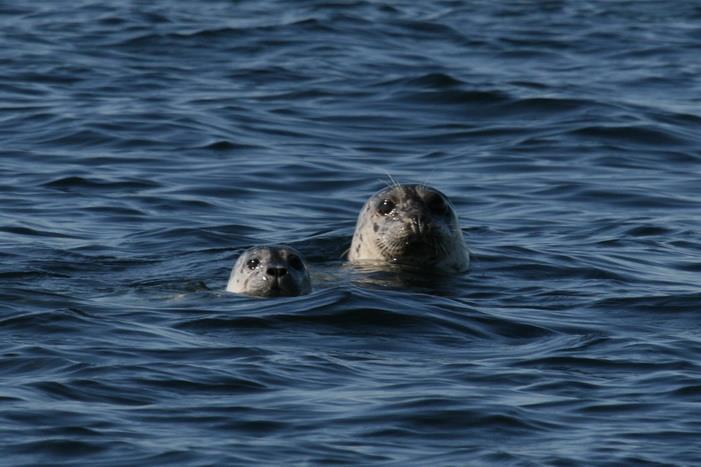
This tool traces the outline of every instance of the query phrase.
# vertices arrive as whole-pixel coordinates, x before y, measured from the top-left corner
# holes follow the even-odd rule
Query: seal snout
[[[293,291],[297,288],[295,283],[288,274],[288,269],[284,265],[278,264],[272,264],[265,269],[265,274],[270,283],[270,289],[272,294],[279,294],[285,291],[291,292],[296,295]]]
[[[409,223],[410,232],[414,235],[420,237],[424,237],[429,233],[430,229],[430,223],[426,217],[423,213],[417,213],[409,217]]]

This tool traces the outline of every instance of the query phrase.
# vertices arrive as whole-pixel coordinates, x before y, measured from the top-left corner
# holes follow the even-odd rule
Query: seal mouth
[[[412,236],[404,241],[401,246],[396,258],[397,262],[407,262],[411,263],[416,262],[423,262],[437,258],[437,251],[435,242],[431,238],[427,238],[423,236]]]
[[[296,285],[287,281],[276,278],[270,281],[268,289],[269,296],[275,297],[284,296],[292,296],[299,295],[300,291]]]
[[[435,255],[435,250],[432,243],[425,240],[420,239],[416,240],[407,241],[404,246],[403,251],[403,255],[414,257],[427,257]]]

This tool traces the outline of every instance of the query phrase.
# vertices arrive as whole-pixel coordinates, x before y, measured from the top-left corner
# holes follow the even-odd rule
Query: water
[[[5,465],[489,465],[691,465],[701,463],[700,206],[701,144],[701,9],[692,2],[635,1],[340,1],[142,2],[48,0],[0,6],[0,259],[0,451]],[[451,196],[474,257],[471,273],[453,278],[411,277],[348,268],[343,261],[358,210],[369,195],[389,182],[387,174],[403,182],[428,182]],[[223,293],[231,265],[243,247],[281,241],[300,249],[310,262],[316,287],[310,296],[264,300]]]

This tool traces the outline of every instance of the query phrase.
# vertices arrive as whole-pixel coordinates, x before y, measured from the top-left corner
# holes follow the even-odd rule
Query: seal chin
[[[283,291],[279,284],[277,280],[273,280],[270,284],[267,290],[267,294],[271,296],[279,296]]]
[[[297,287],[295,283],[290,280],[284,280],[274,279],[270,284],[267,295],[272,297],[287,296],[295,296],[301,294],[301,289]]]
[[[297,295],[296,293],[292,293],[288,292],[285,291],[278,286],[276,285],[272,285],[264,294],[265,296],[272,297],[277,297],[290,295],[291,296]]]

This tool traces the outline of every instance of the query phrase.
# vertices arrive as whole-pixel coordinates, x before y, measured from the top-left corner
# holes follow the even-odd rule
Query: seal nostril
[[[270,267],[266,270],[266,274],[273,277],[277,277],[279,278],[285,276],[287,273],[287,269],[283,267]]]
[[[427,222],[425,216],[421,215],[414,215],[410,217],[411,222],[411,226],[414,232],[420,234],[424,233],[427,229]]]

